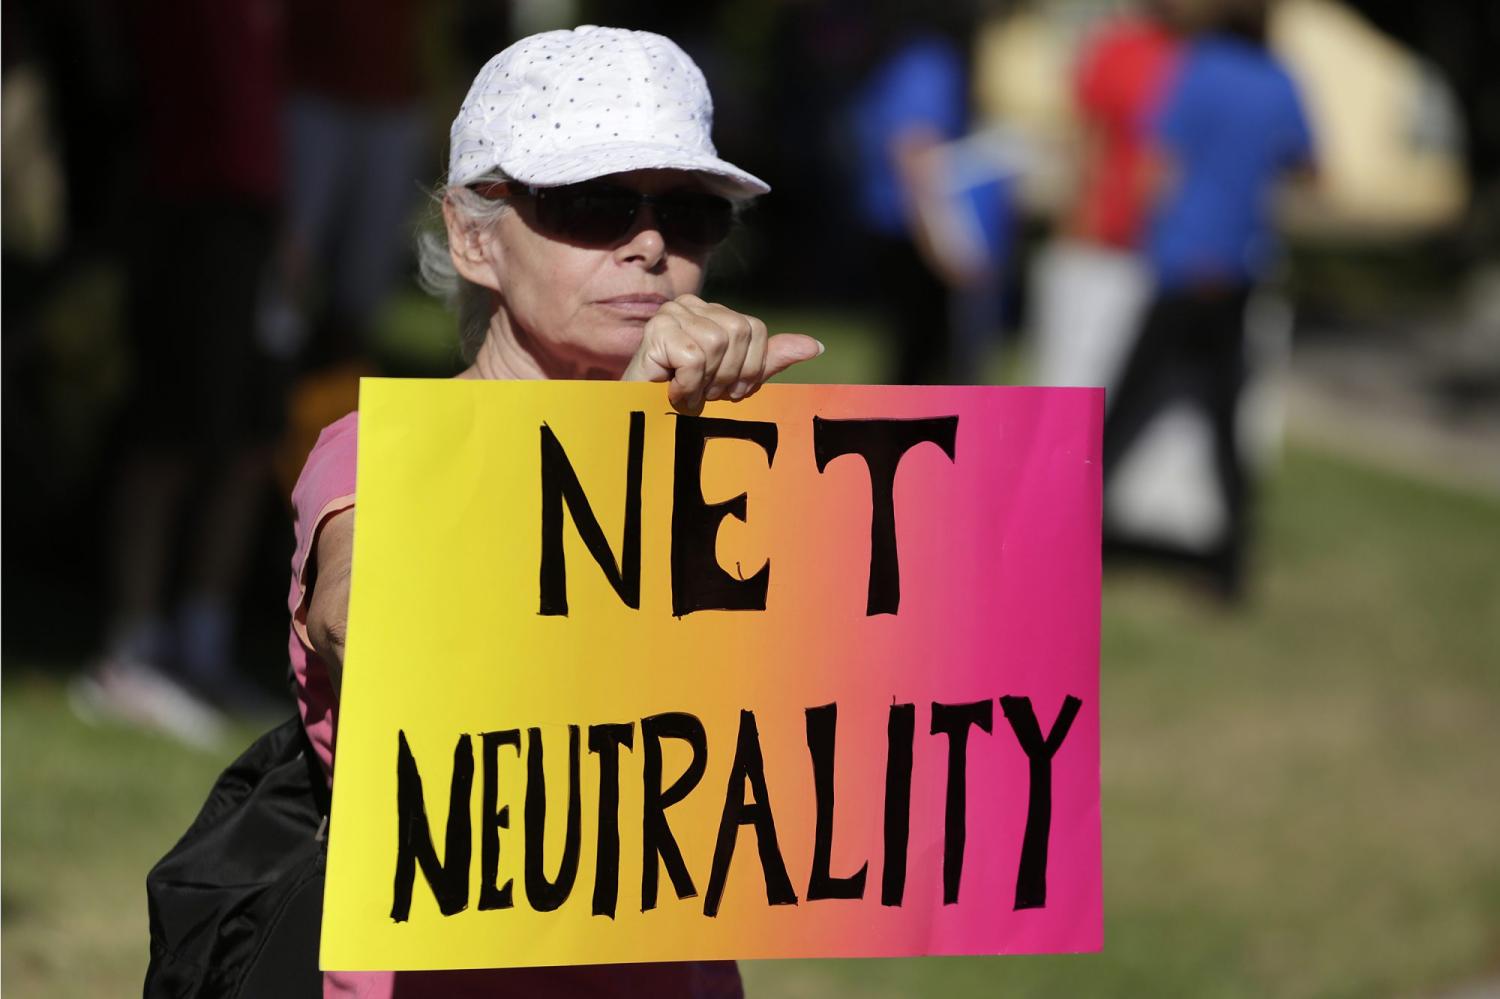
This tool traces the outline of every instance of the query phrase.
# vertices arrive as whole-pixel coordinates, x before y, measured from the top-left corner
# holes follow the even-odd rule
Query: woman
[[[423,278],[458,307],[467,378],[591,378],[667,382],[669,400],[679,411],[696,415],[708,400],[745,398],[776,373],[823,352],[817,340],[794,334],[769,336],[761,321],[697,297],[710,251],[728,234],[735,204],[769,191],[763,182],[716,157],[710,138],[712,106],[700,71],[672,41],[649,33],[589,27],[534,35],[503,51],[480,71],[452,126],[449,175],[441,197],[447,239],[422,243]],[[355,413],[323,432],[294,491],[297,543],[289,603],[293,620],[290,650],[304,726],[330,777],[348,599],[354,518]],[[508,971],[325,976],[325,995],[570,995],[735,996],[742,991],[732,962]]]

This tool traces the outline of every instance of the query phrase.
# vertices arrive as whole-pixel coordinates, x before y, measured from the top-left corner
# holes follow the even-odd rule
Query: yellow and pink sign
[[[671,413],[662,385],[372,380],[362,386],[354,569],[321,953],[324,968],[344,970],[467,968],[703,959],[1096,951],[1102,943],[1098,640],[1099,636],[1102,391],[1074,389],[772,386],[742,404],[711,404],[699,419]]]

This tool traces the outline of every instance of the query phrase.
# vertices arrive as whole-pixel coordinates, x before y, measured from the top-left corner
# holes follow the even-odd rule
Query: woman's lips
[[[625,318],[649,320],[668,299],[661,294],[630,294],[617,296],[602,300],[596,303],[611,312]]]

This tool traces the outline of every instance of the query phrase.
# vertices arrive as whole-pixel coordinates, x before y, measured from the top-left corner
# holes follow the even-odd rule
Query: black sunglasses
[[[656,225],[669,247],[697,254],[712,249],[729,235],[733,222],[733,207],[728,199],[692,189],[650,196],[623,186],[594,182],[541,188],[508,181],[471,184],[470,189],[490,200],[527,197],[536,203],[536,226],[547,235],[573,243],[597,247],[613,246],[630,232],[643,205],[653,208]]]

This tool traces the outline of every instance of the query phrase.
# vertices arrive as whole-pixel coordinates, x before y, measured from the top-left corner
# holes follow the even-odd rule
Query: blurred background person
[[[125,16],[140,94],[139,190],[123,247],[127,264],[127,325],[134,379],[133,393],[119,431],[122,457],[108,523],[108,618],[102,659],[72,689],[74,708],[160,727],[191,743],[212,745],[220,735],[223,718],[204,698],[235,711],[262,712],[268,703],[235,667],[236,602],[266,489],[270,442],[275,434],[281,398],[276,370],[256,341],[256,306],[271,248],[280,184],[278,127],[282,10],[278,0],[153,0],[132,5]]]
[[[1144,223],[1151,204],[1147,165],[1151,144],[1151,129],[1178,58],[1182,0],[1148,0],[1110,17],[1090,35],[1076,66],[1072,91],[1078,123],[1080,154],[1080,186],[1061,224],[1062,234],[1040,251],[1033,267],[1034,367],[1036,382],[1045,385],[1111,385],[1139,327],[1139,321],[1151,294],[1151,275],[1141,254]]]
[[[891,0],[870,10],[848,113],[851,135],[850,164],[856,220],[867,261],[866,289],[881,307],[884,321],[895,331],[892,384],[941,384],[952,379],[949,361],[953,349],[950,291],[982,280],[984,264],[953,219],[947,146],[967,132],[969,108],[969,35],[973,20],[962,0],[918,6]]]
[[[371,336],[379,311],[403,278],[411,216],[420,200],[426,159],[432,156],[421,55],[425,6],[415,0],[327,0],[295,7],[287,23],[288,92],[282,112],[286,197],[273,281],[261,319],[261,336],[270,352],[297,363],[301,376],[293,397],[288,438],[278,457],[279,478],[288,489],[321,427],[356,405],[358,377],[376,372],[370,359]]]
[[[1227,517],[1221,538],[1206,560],[1220,594],[1232,600],[1242,594],[1251,487],[1240,451],[1237,414],[1246,375],[1245,338],[1246,308],[1255,285],[1266,275],[1276,249],[1269,210],[1274,184],[1289,172],[1311,175],[1314,163],[1313,139],[1298,88],[1266,46],[1267,8],[1265,0],[1216,0],[1205,32],[1186,47],[1153,127],[1155,201],[1146,248],[1156,292],[1108,409],[1103,446],[1104,473],[1107,488],[1129,446],[1160,407],[1165,392],[1189,396],[1210,419],[1216,477]]]

